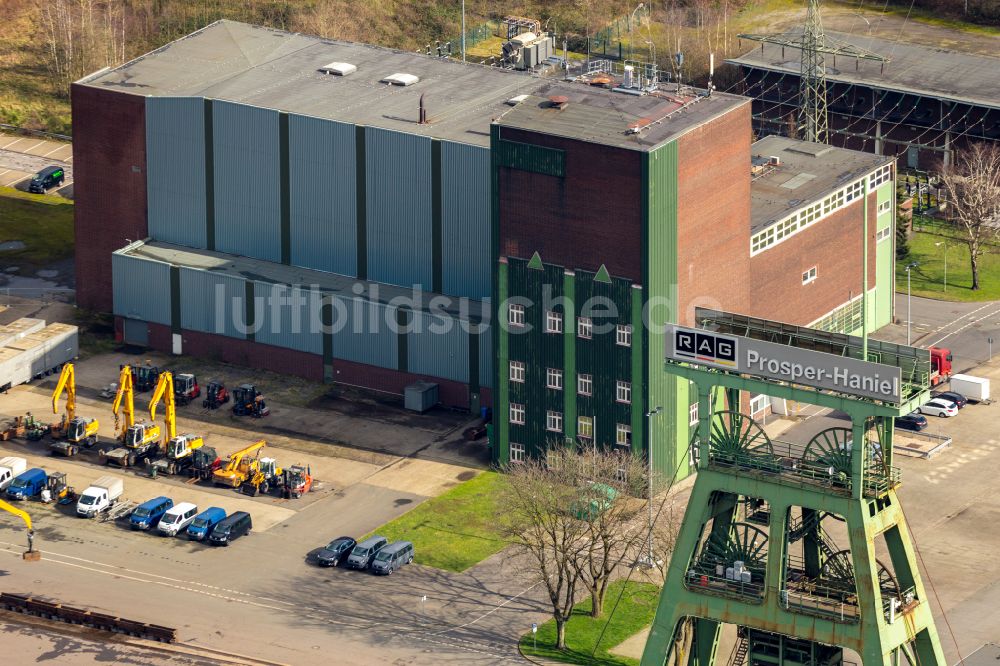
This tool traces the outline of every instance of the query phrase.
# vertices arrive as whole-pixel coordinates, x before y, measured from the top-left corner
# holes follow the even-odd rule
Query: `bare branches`
[[[992,144],[972,143],[963,152],[958,153],[955,165],[945,169],[941,179],[942,186],[947,195],[949,216],[963,232],[965,242],[969,249],[972,274],[972,290],[980,289],[979,272],[979,260],[989,247],[1000,239],[1000,148]]]

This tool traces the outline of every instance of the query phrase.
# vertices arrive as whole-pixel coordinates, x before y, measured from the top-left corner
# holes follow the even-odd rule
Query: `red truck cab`
[[[949,349],[936,347],[930,347],[931,374],[930,377],[932,386],[936,386],[944,382],[948,381],[952,374],[952,367],[953,355]]]

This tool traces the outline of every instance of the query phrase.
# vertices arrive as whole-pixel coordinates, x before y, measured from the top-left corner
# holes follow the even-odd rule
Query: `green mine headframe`
[[[902,656],[913,666],[944,666],[944,659],[897,492],[900,472],[893,465],[893,420],[928,399],[930,354],[923,350],[699,308],[696,318],[699,328],[668,327],[665,372],[692,380],[699,395],[699,424],[691,448],[699,469],[642,660],[642,666],[713,666],[722,624],[737,625],[737,644],[727,659],[729,666],[791,665],[834,666],[841,664],[845,647],[859,654],[865,666],[900,666]],[[803,444],[773,442],[755,420],[740,411],[742,391],[836,409],[848,415],[852,426],[827,428]],[[876,558],[876,550],[889,552],[886,560]],[[836,545],[833,532],[846,542]]]

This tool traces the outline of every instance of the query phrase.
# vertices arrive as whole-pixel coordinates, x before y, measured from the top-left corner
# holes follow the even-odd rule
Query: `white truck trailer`
[[[970,402],[984,402],[990,400],[990,379],[961,374],[956,374],[951,377],[950,382],[950,390],[965,396]]]
[[[101,476],[85,490],[81,494],[78,500],[76,510],[78,516],[92,518],[113,506],[122,495],[124,490],[124,483],[122,479],[111,475]]]
[[[0,391],[5,390],[51,373],[78,355],[78,328],[73,325],[53,323],[41,330],[25,335],[10,342],[0,350]]]

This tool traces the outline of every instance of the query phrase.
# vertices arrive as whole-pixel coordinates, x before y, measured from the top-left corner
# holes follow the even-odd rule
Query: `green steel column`
[[[501,310],[508,296],[508,264],[504,261],[498,262],[496,281],[497,300],[493,307],[494,316],[493,323],[497,343],[496,354],[496,367],[494,371],[496,382],[496,396],[494,400],[494,414],[493,421],[496,426],[495,454],[497,462],[504,464],[509,463],[509,353],[505,314]]]
[[[696,617],[694,621],[694,639],[688,662],[688,666],[714,666],[721,624],[715,621]]]
[[[868,299],[868,212],[869,208],[868,203],[868,176],[863,177],[862,203],[863,201],[863,232],[862,236],[863,248],[862,302],[862,332],[863,360],[868,361],[868,311],[867,307]]]
[[[804,507],[801,509],[803,526],[816,522],[813,526],[806,529],[803,538],[803,546],[804,566],[806,575],[815,578],[820,575],[822,564],[820,553],[819,534],[819,525],[818,520],[820,512],[816,510]]]
[[[707,468],[709,463],[711,430],[713,415],[713,411],[711,399],[711,389],[709,385],[695,382],[699,398],[698,448],[698,458],[697,465],[699,469]]]
[[[564,305],[563,329],[564,351],[564,435],[568,443],[576,442],[577,432],[577,397],[575,311],[575,275],[571,270],[565,270],[563,279]]]
[[[631,411],[631,424],[633,440],[633,450],[640,449],[649,452],[649,444],[651,435],[647,435],[645,413],[649,411],[654,407],[648,389],[648,385],[643,376],[644,358],[643,331],[643,291],[640,285],[632,285],[632,316],[631,379],[635,405],[645,407],[641,409],[634,407]],[[567,382],[571,379],[567,369]]]
[[[851,457],[851,497],[856,500],[861,500],[864,483],[864,466],[866,443],[866,427],[867,415],[851,415],[852,422]]]

